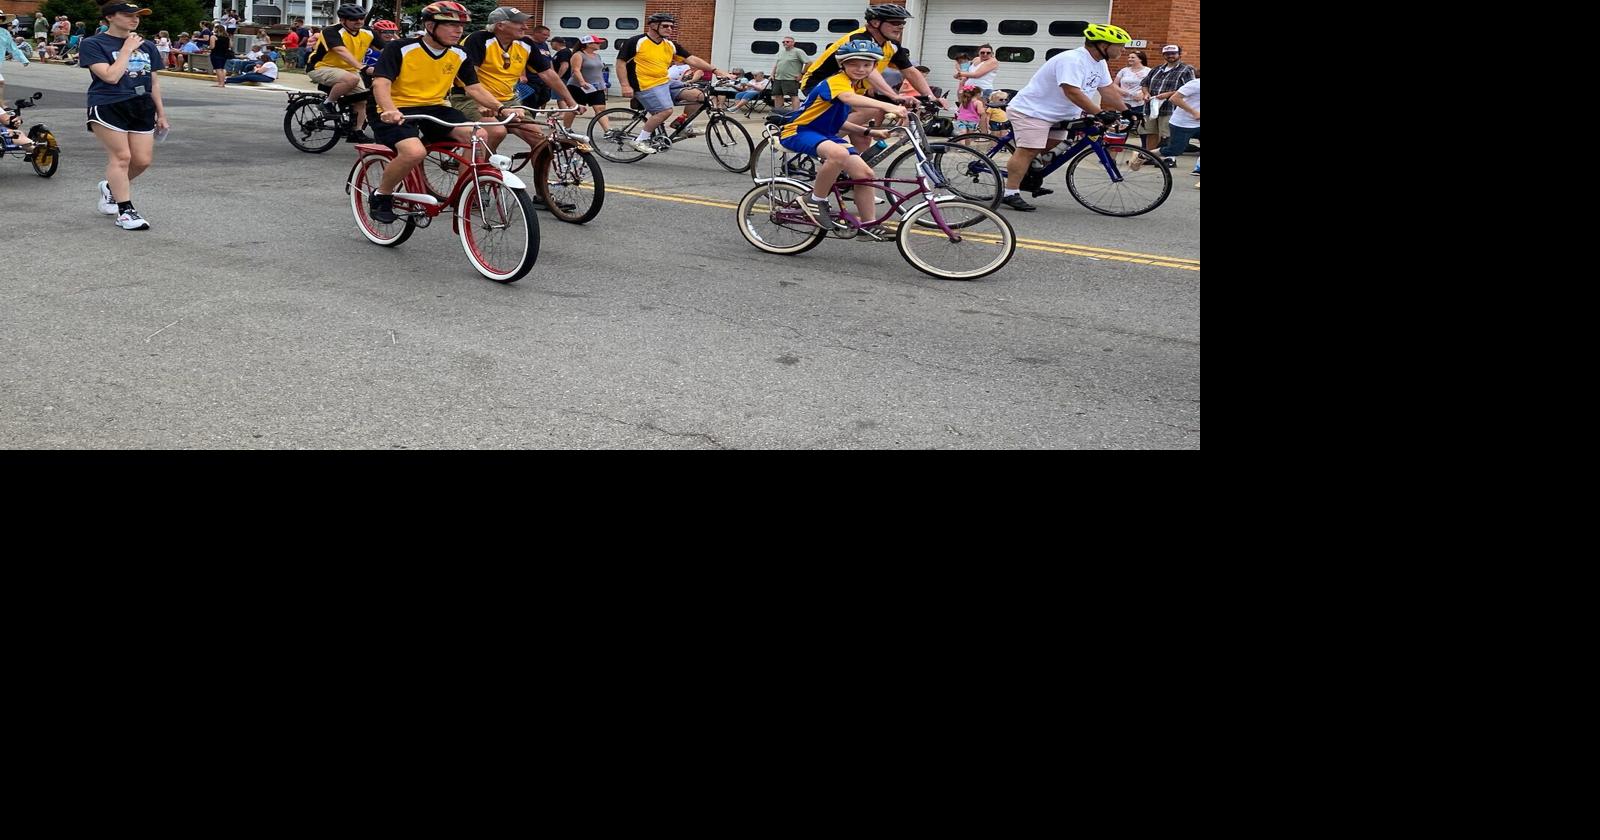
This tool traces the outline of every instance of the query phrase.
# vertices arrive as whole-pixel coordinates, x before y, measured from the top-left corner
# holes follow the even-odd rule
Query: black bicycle
[[[354,131],[354,103],[371,98],[371,90],[364,90],[349,94],[339,99],[336,112],[331,113],[323,107],[328,86],[319,85],[320,93],[300,92],[289,92],[283,124],[285,134],[292,145],[304,152],[324,153]]]
[[[719,90],[709,82],[692,83],[685,88],[699,89],[705,97],[702,109],[678,123],[667,123],[657,128],[648,142],[659,152],[669,151],[677,140],[687,139],[685,134],[702,114],[709,114],[705,132],[706,141],[713,157],[721,166],[731,172],[742,172],[750,168],[754,157],[754,145],[748,131],[727,113],[731,109],[718,106],[715,102]],[[623,163],[634,163],[648,155],[632,146],[649,114],[643,107],[619,108],[601,111],[589,123],[587,134],[595,151],[608,160]],[[602,129],[603,121],[610,124],[610,130]],[[721,89],[721,95],[731,95],[732,91]]]

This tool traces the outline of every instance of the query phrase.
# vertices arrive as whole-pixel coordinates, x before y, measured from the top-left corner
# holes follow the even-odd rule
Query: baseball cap
[[[601,43],[602,39],[593,35],[584,35],[578,40],[582,44],[592,44]]]
[[[132,3],[118,2],[107,4],[101,7],[100,12],[102,19],[118,13],[132,13],[142,17],[152,14],[152,9]]]
[[[1172,45],[1171,44],[1164,46],[1160,51],[1164,53],[1169,52],[1181,52],[1181,48],[1177,45]]]
[[[510,22],[524,22],[530,19],[530,15],[514,7],[504,6],[497,8],[490,12],[487,18],[489,23]]]

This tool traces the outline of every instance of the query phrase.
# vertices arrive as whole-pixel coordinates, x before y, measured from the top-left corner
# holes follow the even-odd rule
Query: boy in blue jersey
[[[853,107],[878,108],[903,119],[907,115],[904,107],[871,99],[865,95],[868,88],[867,79],[883,55],[882,49],[870,40],[855,40],[834,54],[842,71],[815,85],[795,116],[780,132],[780,143],[786,150],[813,156],[824,162],[817,172],[813,194],[802,199],[807,211],[824,228],[831,224],[831,209],[827,198],[842,171],[853,179],[871,179],[874,172],[850,142],[838,135],[841,130],[854,134],[867,133],[874,137],[887,137],[889,133],[846,122]],[[874,219],[874,189],[862,186],[855,189],[853,193],[861,219]],[[880,228],[864,231],[875,239],[886,239],[888,232]]]

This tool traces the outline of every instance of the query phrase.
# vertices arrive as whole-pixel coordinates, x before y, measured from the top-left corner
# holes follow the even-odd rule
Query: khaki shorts
[[[1169,138],[1171,134],[1170,124],[1171,114],[1167,114],[1153,119],[1147,119],[1141,129],[1142,133],[1151,133],[1158,134],[1163,141]]]
[[[357,80],[357,86],[351,92],[366,90],[366,84],[361,74],[337,68],[326,67],[320,65],[307,73],[308,77],[316,84],[333,86],[351,76],[355,76]]]
[[[1069,131],[1052,128],[1055,121],[1039,119],[1022,113],[1013,108],[1008,111],[1015,136],[1015,142],[1018,148],[1039,149],[1050,148],[1068,137]]]
[[[492,121],[496,118],[492,114],[484,115],[478,102],[463,92],[453,92],[447,98],[449,105],[459,111],[470,121]],[[515,96],[501,103],[502,107],[521,103]],[[524,114],[520,111],[515,113]]]

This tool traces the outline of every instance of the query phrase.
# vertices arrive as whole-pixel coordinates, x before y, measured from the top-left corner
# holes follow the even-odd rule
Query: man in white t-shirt
[[[1098,108],[1088,93],[1095,89],[1100,95],[1099,110],[1123,111],[1125,107],[1120,90],[1114,81],[1107,62],[1120,58],[1123,46],[1132,40],[1127,32],[1119,27],[1105,24],[1090,24],[1084,31],[1085,43],[1083,47],[1058,54],[1046,62],[1022,90],[1010,100],[1008,111],[1015,135],[1016,150],[1007,164],[1007,181],[1002,204],[1014,210],[1031,211],[1037,208],[1020,196],[1020,186],[1034,156],[1067,138],[1067,131],[1053,128],[1055,123],[1075,119]],[[1048,194],[1051,190],[1035,189],[1034,196]]]
[[[1189,140],[1200,136],[1200,79],[1196,78],[1186,83],[1170,96],[1169,101],[1175,106],[1169,122],[1171,134],[1161,152],[1165,166],[1171,167],[1175,165],[1175,158],[1186,150]]]

